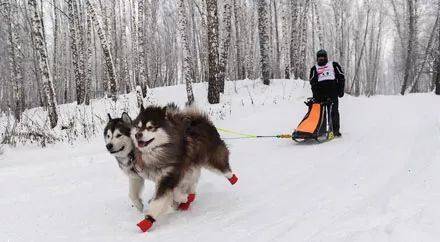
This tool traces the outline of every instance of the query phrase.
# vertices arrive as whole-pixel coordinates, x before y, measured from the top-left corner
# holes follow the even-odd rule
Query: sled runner
[[[301,142],[309,140],[315,140],[318,142],[324,142],[330,140],[334,138],[333,130],[333,126],[331,118],[331,114],[332,108],[333,103],[329,100],[324,102],[318,102],[312,98],[309,98],[305,103],[309,108],[307,113],[303,119],[295,130],[292,135],[292,139],[297,142]]]

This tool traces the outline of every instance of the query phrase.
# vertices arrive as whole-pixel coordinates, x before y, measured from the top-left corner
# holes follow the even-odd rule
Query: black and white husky
[[[129,177],[129,197],[134,205],[139,211],[143,212],[143,203],[140,197],[144,184],[144,180],[139,172],[142,166],[142,163],[136,155],[136,150],[130,135],[132,121],[128,114],[124,112],[120,118],[112,118],[109,113],[108,116],[109,120],[104,130],[104,136],[107,150],[115,157],[121,170]]]
[[[142,231],[147,231],[156,219],[166,212],[168,207],[175,201],[186,204],[190,198],[189,193],[194,195],[201,168],[206,168],[223,175],[234,185],[238,178],[233,174],[229,164],[229,151],[216,129],[207,116],[193,108],[187,108],[183,110],[173,108],[150,106],[146,108],[142,107],[138,116],[132,123],[131,136],[136,148],[141,154],[143,165],[141,174],[143,178],[153,180],[156,184],[156,189],[154,197],[151,201],[146,212],[146,218],[138,224]]]

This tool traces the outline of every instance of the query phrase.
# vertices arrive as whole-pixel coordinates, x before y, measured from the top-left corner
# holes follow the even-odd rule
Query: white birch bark
[[[210,104],[215,104],[220,102],[220,87],[218,79],[218,56],[219,58],[218,49],[219,45],[218,36],[219,25],[218,20],[218,11],[217,0],[206,0],[207,14],[207,24],[208,32],[207,36],[208,40],[208,67],[209,71],[208,82],[208,100]]]
[[[269,19],[268,6],[267,0],[258,0],[258,27],[259,37],[260,55],[260,59],[262,76],[263,84],[268,85],[270,84],[270,77],[271,73],[270,66],[270,59],[269,55],[270,49],[268,29],[268,24]]]
[[[90,12],[92,20],[95,24],[96,30],[101,43],[101,47],[103,52],[104,57],[109,80],[110,97],[115,101],[117,100],[117,90],[116,77],[114,63],[113,61],[111,52],[109,47],[106,33],[103,30],[101,22],[97,15],[95,8],[90,2],[91,1],[87,0],[86,2],[89,13]]]
[[[189,44],[187,34],[187,30],[188,24],[185,4],[185,0],[178,0],[177,4],[178,6],[178,19],[180,39],[180,44],[182,48],[183,52],[183,75],[185,82],[186,86],[187,100],[187,105],[191,105],[194,101],[194,97],[192,87],[192,81],[193,83],[192,77],[193,69]]]
[[[52,78],[50,74],[48,63],[48,58],[44,36],[44,32],[42,19],[40,16],[39,11],[36,0],[28,0],[28,4],[31,8],[32,20],[32,27],[37,55],[42,82],[45,96],[46,104],[48,111],[49,120],[51,129],[57,125],[58,120],[58,116],[56,107],[57,103]]]
[[[232,28],[231,21],[232,11],[231,0],[224,0],[223,5],[224,3],[223,9],[224,7],[222,23],[223,28],[222,35],[222,39],[220,47],[219,66],[219,78],[220,92],[224,93],[225,80],[226,76],[227,64],[229,54],[229,50],[231,39],[231,34]]]

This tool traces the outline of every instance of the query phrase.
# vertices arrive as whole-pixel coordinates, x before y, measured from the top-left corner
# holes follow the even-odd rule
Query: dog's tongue
[[[138,146],[141,147],[145,147],[149,144],[155,139],[153,138],[147,141],[138,140]]]
[[[141,147],[142,147],[146,146],[146,142],[142,141],[138,141],[138,146]]]

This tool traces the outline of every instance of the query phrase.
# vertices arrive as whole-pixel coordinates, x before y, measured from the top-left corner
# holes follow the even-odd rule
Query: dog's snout
[[[106,147],[108,150],[112,150],[113,148],[113,144],[110,143],[106,145]]]
[[[139,132],[135,134],[135,138],[138,139],[142,138],[143,134],[140,132]]]

